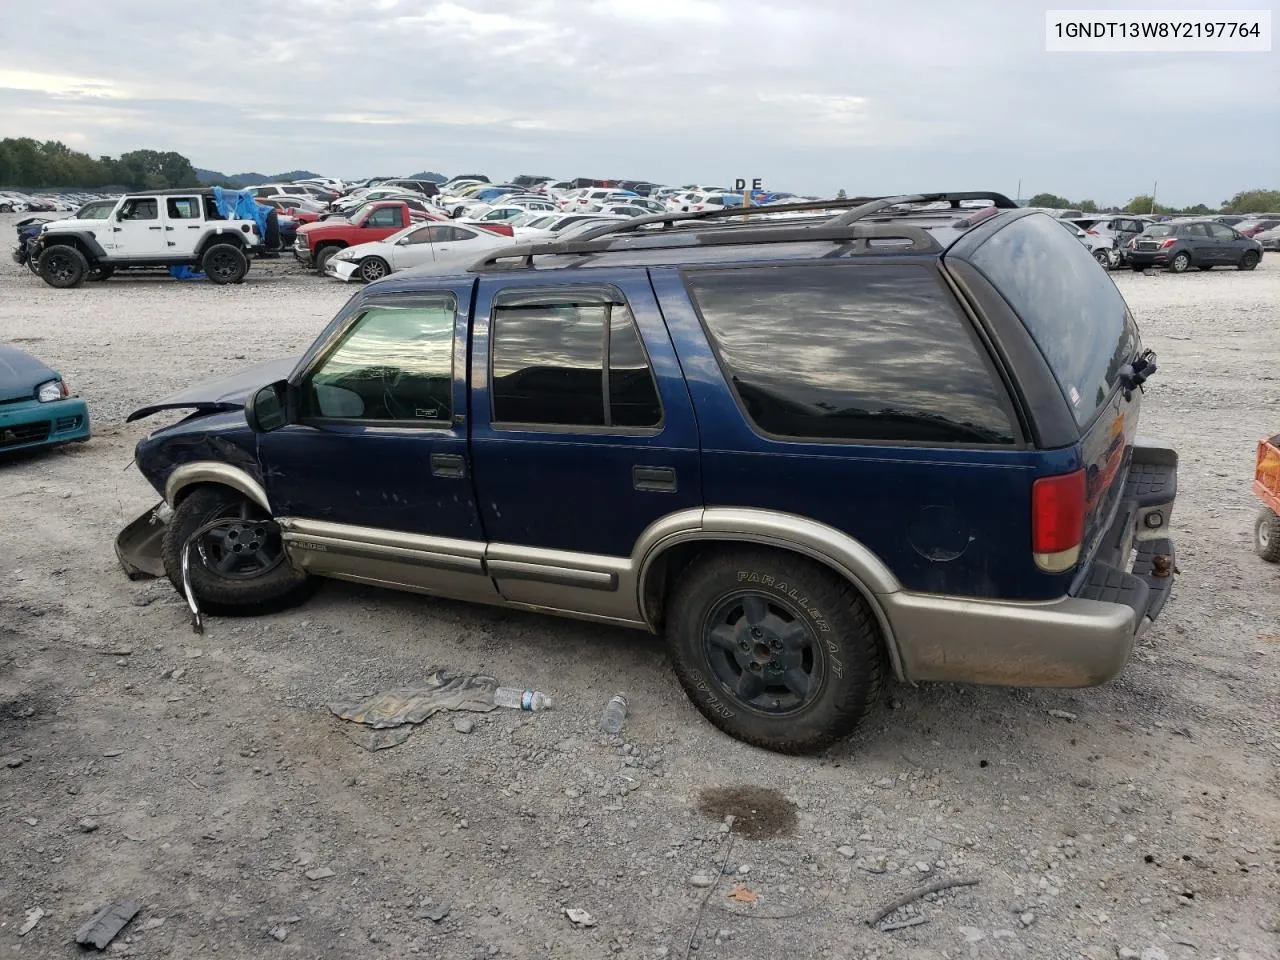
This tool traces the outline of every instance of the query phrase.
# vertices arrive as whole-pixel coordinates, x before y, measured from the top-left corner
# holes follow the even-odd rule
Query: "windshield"
[[[1140,351],[1139,333],[1121,294],[1106,272],[1100,270],[1088,250],[1058,227],[1048,215],[1023,216],[991,236],[975,252],[971,261],[996,287],[1019,316],[1047,361],[1079,425],[1088,425],[1109,398],[1122,366],[1135,358]]]
[[[92,202],[84,206],[74,215],[76,219],[106,219],[117,203],[116,199],[115,200],[103,201]]]

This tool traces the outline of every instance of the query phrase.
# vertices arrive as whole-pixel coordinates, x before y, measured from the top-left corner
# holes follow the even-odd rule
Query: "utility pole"
[[[1023,181],[1021,177],[1018,180],[1017,192],[1015,196],[1015,202],[1020,204],[1022,199],[1022,185]]]
[[[1153,182],[1153,187],[1150,214],[1154,215],[1156,204],[1156,195],[1158,187],[1158,180]]]

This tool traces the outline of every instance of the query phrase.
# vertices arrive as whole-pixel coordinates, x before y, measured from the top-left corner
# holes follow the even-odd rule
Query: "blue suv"
[[[399,274],[364,287],[300,356],[136,410],[130,420],[171,408],[194,412],[137,444],[137,466],[166,501],[125,529],[116,546],[127,571],[168,577],[193,605],[224,614],[271,610],[301,600],[322,576],[664,632],[678,678],[702,714],[733,737],[778,751],[811,751],[853,730],[887,678],[1029,686],[1091,686],[1115,677],[1171,591],[1175,553],[1167,532],[1176,488],[1176,452],[1136,436],[1144,382],[1156,367],[1115,284],[1059,222],[987,193],[918,195],[659,216],[604,226],[577,240],[499,249],[458,277]]]

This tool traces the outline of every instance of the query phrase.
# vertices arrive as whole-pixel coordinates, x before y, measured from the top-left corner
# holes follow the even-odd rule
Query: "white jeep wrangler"
[[[250,256],[264,253],[264,238],[255,219],[225,219],[219,212],[211,189],[195,188],[125,194],[102,220],[65,219],[46,223],[32,252],[40,276],[54,288],[74,288],[86,280],[105,280],[120,268],[189,266],[201,271],[215,284],[240,283],[248,272]]]

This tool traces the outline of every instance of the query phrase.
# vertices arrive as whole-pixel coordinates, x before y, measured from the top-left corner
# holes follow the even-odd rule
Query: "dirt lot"
[[[1079,692],[898,685],[856,737],[816,758],[783,758],[720,736],[685,702],[656,639],[628,632],[331,583],[301,609],[259,620],[216,620],[197,638],[167,583],[129,583],[116,566],[111,543],[120,526],[157,499],[130,464],[134,442],[156,422],[125,426],[129,409],[198,380],[301,349],[352,291],[281,263],[255,269],[243,287],[122,277],[69,292],[51,289],[5,258],[0,267],[0,335],[57,366],[92,404],[96,434],[89,444],[0,464],[0,948],[6,956],[71,957],[75,928],[107,901],[129,896],[143,908],[111,949],[135,957],[514,958],[684,957],[696,922],[696,957],[759,958],[1280,958],[1280,569],[1257,561],[1249,546],[1253,441],[1280,428],[1280,258],[1269,257],[1257,272],[1115,277],[1161,358],[1144,413],[1144,432],[1173,439],[1182,453],[1181,494],[1175,516],[1181,577],[1169,608],[1118,682]],[[437,715],[396,748],[368,753],[325,708],[340,697],[415,682],[433,667],[484,673],[551,693],[557,708],[545,714],[485,713],[467,735]],[[872,910],[938,877],[980,879],[893,916],[928,922],[883,933],[864,924]],[[602,704],[619,689],[632,701],[624,742],[594,732]],[[709,788],[771,788],[794,807],[751,801],[707,802]],[[719,831],[724,808],[747,814],[755,803],[757,836]],[[574,927],[563,908],[587,909],[598,925]],[[17,930],[35,907],[47,913],[24,938]]]

